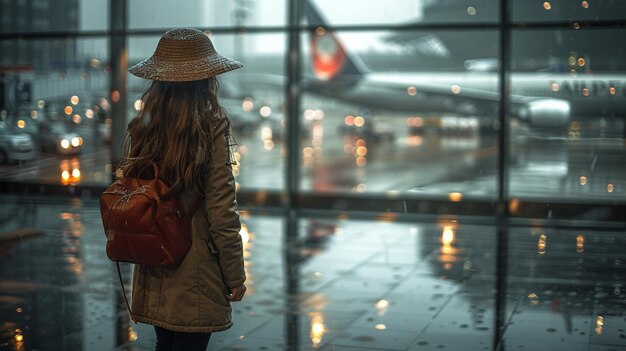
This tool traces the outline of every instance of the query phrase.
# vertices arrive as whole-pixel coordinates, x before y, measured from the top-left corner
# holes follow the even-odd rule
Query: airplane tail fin
[[[307,20],[311,26],[318,27],[311,33],[310,40],[310,47],[312,66],[314,74],[319,80],[328,81],[333,81],[345,83],[354,83],[360,79],[363,74],[367,72],[365,66],[358,56],[349,53],[333,32],[325,29],[327,23],[322,17],[317,9],[311,4],[311,0],[305,0],[305,12]]]

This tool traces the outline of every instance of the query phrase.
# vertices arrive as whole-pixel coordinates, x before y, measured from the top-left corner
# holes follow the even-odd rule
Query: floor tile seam
[[[626,349],[626,343],[617,344],[605,343],[596,343],[590,342],[588,343],[589,347],[596,345],[597,346],[605,346],[616,347],[614,346],[620,347]]]
[[[514,315],[518,308],[523,298],[521,295],[517,300],[514,307],[512,308],[511,313],[507,317],[502,329],[500,340],[496,340],[496,349],[498,349],[498,347],[503,341]],[[499,326],[495,324],[497,323],[497,318],[494,318],[493,324],[495,328],[499,328]],[[494,311],[494,314],[498,312]],[[496,329],[494,329],[494,333]],[[494,317],[496,317],[495,314]]]
[[[415,266],[406,273],[399,279],[398,279],[396,283],[387,290],[384,295],[390,295],[391,291],[392,291],[397,288],[401,284],[407,280],[406,278],[413,275],[414,273],[420,269],[421,261],[420,264],[415,265]]]
[[[572,279],[550,278],[541,278],[533,277],[535,278],[516,276],[507,276],[507,280],[513,280],[518,285],[524,284],[529,282],[543,284],[547,283],[552,284],[560,284],[559,287],[568,286],[580,286],[584,283],[589,284],[589,286],[594,286],[594,284],[598,282],[598,279],[577,279],[574,282]]]
[[[433,321],[437,318],[450,302],[453,299],[454,295],[455,294],[450,294],[452,295],[448,296],[444,304],[442,305],[441,306],[432,317],[430,322],[426,325],[420,334],[420,336],[431,326]]]
[[[371,351],[397,351],[393,349],[381,348],[376,348],[360,346],[359,347],[349,346],[347,346],[351,349],[357,350],[362,351],[360,350]],[[322,349],[322,351],[331,351],[333,350],[327,349]],[[329,346],[345,346],[343,345],[326,345]]]
[[[316,289],[311,291],[311,292],[316,293],[314,292],[319,292],[328,286],[343,278],[342,276],[337,276],[333,279],[332,279],[321,285]],[[382,251],[379,251],[372,254],[368,257],[357,263],[355,265],[350,268],[345,271],[349,271],[348,272],[355,270],[355,268],[359,266],[365,262],[381,254]]]
[[[424,334],[428,328],[432,323],[435,319],[435,317],[434,317],[418,332],[420,333],[416,333],[416,335],[411,341],[408,348],[404,349],[407,350],[408,350],[416,344]]]

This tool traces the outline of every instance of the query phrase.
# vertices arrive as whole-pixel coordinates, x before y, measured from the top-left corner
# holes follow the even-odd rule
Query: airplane
[[[371,72],[357,55],[349,51],[332,31],[327,30],[326,22],[311,2],[305,1],[305,15],[310,25],[316,27],[310,37],[311,64],[315,79],[305,85],[307,90],[370,108],[409,113],[443,113],[479,116],[497,116],[500,101],[498,74],[490,69],[453,72],[416,73],[412,72]],[[538,72],[534,73],[513,73],[509,74],[510,83],[509,106],[508,114],[536,128],[563,128],[569,125],[573,118],[606,116],[626,118],[626,79],[625,75]],[[485,63],[478,60],[475,66]]]

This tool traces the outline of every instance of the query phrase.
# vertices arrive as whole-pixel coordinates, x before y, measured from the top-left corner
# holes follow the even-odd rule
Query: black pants
[[[205,351],[208,345],[211,335],[210,333],[195,333],[175,332],[154,326],[157,338],[156,347],[155,351]]]

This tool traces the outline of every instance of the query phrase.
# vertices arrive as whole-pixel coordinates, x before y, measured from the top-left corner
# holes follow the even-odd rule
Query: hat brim
[[[175,62],[159,59],[154,55],[147,59],[129,68],[128,71],[132,74],[141,78],[159,81],[165,81],[178,82],[202,80],[211,77],[243,67],[240,62],[230,59],[216,53],[204,59],[192,61],[179,62]]]

